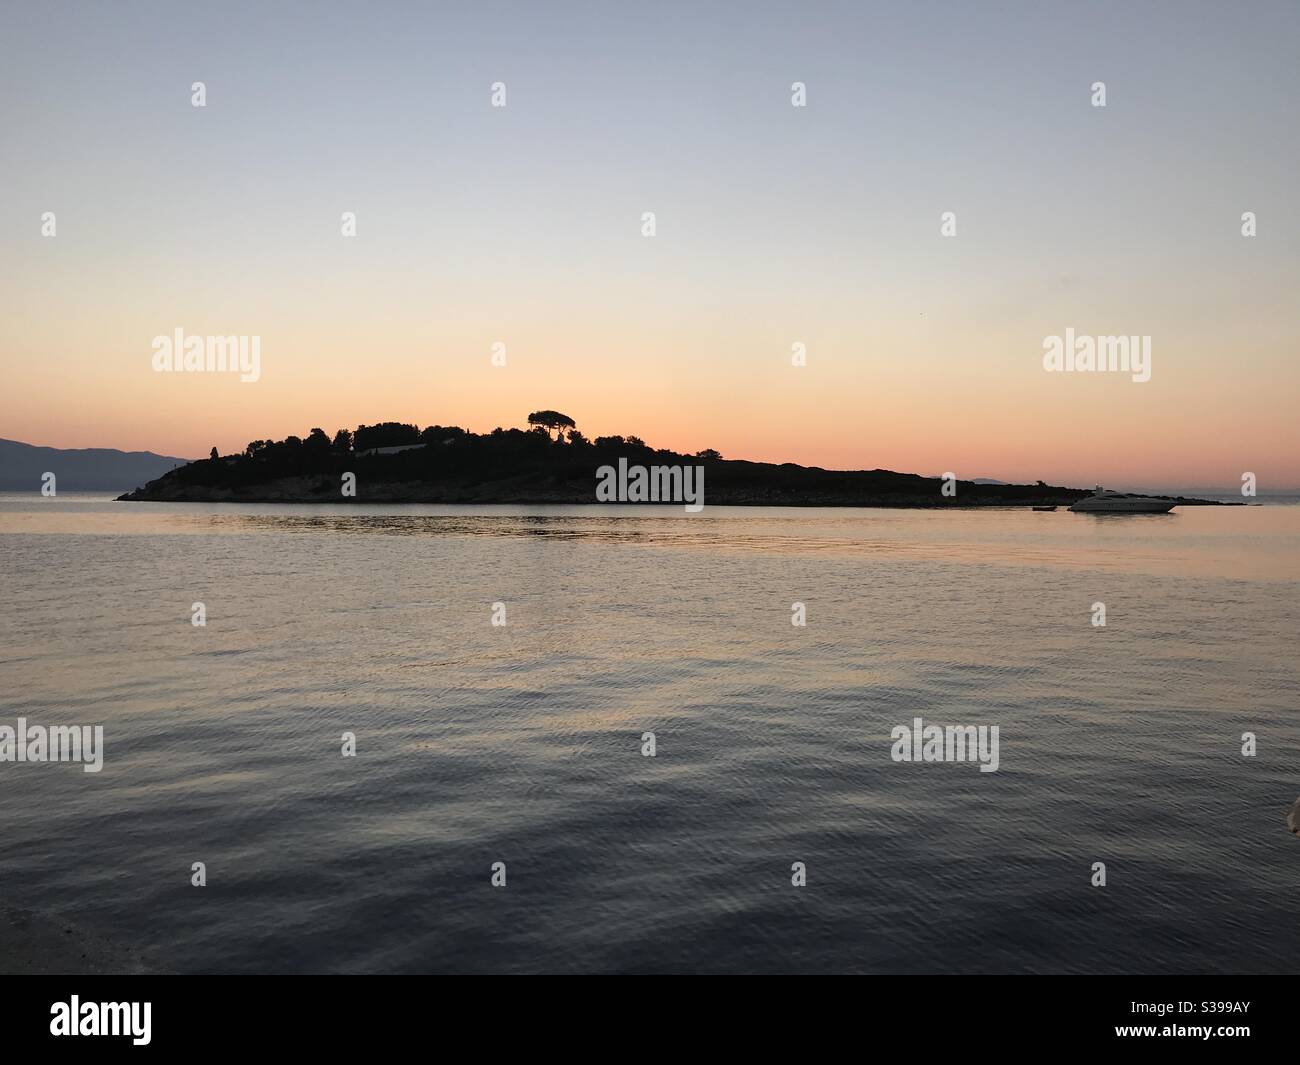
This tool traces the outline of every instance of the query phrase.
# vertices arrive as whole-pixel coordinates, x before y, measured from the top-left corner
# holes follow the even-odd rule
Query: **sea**
[[[1015,508],[930,510],[594,506],[319,506],[120,503],[95,494],[0,495],[0,724],[103,726],[102,770],[70,762],[0,762],[0,903],[125,945],[161,971],[180,973],[1280,973],[1300,970],[1300,840],[1286,826],[1300,786],[1300,505],[1180,507],[1167,515],[1086,515]],[[997,771],[970,760],[900,760],[897,740],[919,725],[998,727]]]

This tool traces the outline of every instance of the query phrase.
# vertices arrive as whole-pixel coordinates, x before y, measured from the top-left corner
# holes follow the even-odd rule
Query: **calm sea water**
[[[93,497],[4,497],[0,505],[0,723],[104,724],[107,758],[97,776],[72,765],[0,765],[0,898],[130,943],[174,971],[1295,972],[1300,966],[1300,840],[1287,833],[1284,814],[1300,792],[1300,506],[1181,509],[1167,516],[1113,518],[1027,511],[895,511],[537,507],[307,507],[120,504]],[[1001,768],[892,762],[890,730],[918,716],[935,724],[998,724]],[[192,862],[206,862],[208,887],[190,887]],[[342,732],[356,733],[358,757],[340,757]],[[506,862],[507,887],[489,885],[491,863]],[[794,861],[807,863],[807,888],[790,886]],[[1244,731],[1258,734],[1258,756],[1241,756]],[[192,603],[206,604],[207,627],[190,625]],[[1107,627],[1092,627],[1092,603],[1106,603]],[[792,602],[806,604],[807,627],[791,625]],[[1107,865],[1107,887],[1089,884],[1097,861]],[[656,733],[657,756],[640,754],[645,731]],[[507,626],[490,625],[494,602],[505,603]]]

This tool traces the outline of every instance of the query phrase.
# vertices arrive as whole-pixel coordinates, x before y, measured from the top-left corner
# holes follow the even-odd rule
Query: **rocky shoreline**
[[[476,485],[399,481],[358,481],[356,496],[341,495],[338,482],[317,477],[289,477],[251,484],[191,484],[164,478],[116,498],[127,502],[331,504],[592,505],[599,503],[589,485],[584,491],[572,486]],[[999,486],[1019,492],[989,492],[989,486],[977,485],[946,498],[936,490],[922,493],[882,492],[809,491],[786,487],[730,486],[724,484],[708,488],[704,497],[708,506],[760,506],[943,509],[1049,506],[1065,508],[1090,494],[1088,490],[1061,488],[1034,491],[1033,486]],[[1170,496],[1179,506],[1222,506],[1223,502]],[[613,504],[661,506],[674,504],[629,502]]]

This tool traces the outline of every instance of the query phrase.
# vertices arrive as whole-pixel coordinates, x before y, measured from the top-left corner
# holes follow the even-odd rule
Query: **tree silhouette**
[[[576,423],[568,416],[553,410],[544,410],[531,413],[528,417],[528,425],[536,427],[540,427],[547,430],[555,430],[556,434],[555,441],[559,442],[563,439],[565,429],[576,429]]]
[[[420,430],[416,425],[396,422],[385,422],[374,425],[359,425],[353,435],[353,448],[358,451],[384,447],[397,446],[420,443]]]

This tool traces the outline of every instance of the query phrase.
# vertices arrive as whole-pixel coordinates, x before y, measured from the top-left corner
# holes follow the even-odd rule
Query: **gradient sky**
[[[392,419],[489,431],[547,406],[569,413],[587,434],[636,433],[655,445],[764,460],[1057,483],[1235,487],[1252,470],[1264,491],[1300,486],[1300,147],[1300,3],[1219,4],[225,3],[5,3],[0,25],[0,436],[56,447],[106,446],[188,456],[241,449],[248,440]],[[253,385],[209,374],[154,374],[150,340],[180,327],[192,334],[260,334],[263,378]],[[1153,379],[1043,372],[1043,338],[1065,331],[1152,336]],[[791,82],[807,83],[808,107],[790,107]],[[1240,215],[1257,212],[1259,236],[1242,238]],[[208,107],[190,106],[193,81],[207,82]],[[341,212],[357,213],[358,236],[340,236]],[[957,213],[957,236],[939,236],[942,211]],[[492,342],[507,344],[507,368],[489,365]],[[507,84],[508,107],[489,106],[494,81]],[[43,211],[57,213],[57,237],[40,236]],[[1107,107],[1090,106],[1092,82],[1106,82]],[[657,236],[641,236],[641,212],[656,212]],[[808,366],[789,365],[794,342],[807,344]]]

